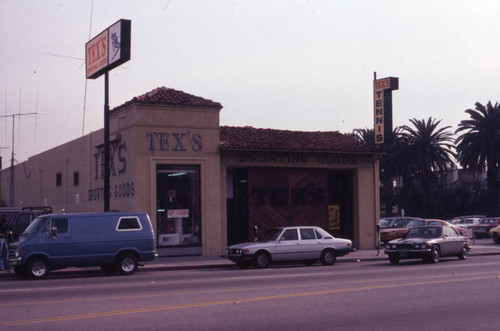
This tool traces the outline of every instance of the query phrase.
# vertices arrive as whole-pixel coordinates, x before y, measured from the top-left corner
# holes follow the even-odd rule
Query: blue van
[[[102,270],[108,273],[113,273],[117,272],[123,275],[132,275],[137,269],[139,261],[149,261],[155,259],[155,241],[151,223],[148,215],[143,213],[102,212],[104,213],[89,213],[55,214],[41,215],[34,220],[19,237],[19,241],[9,244],[9,261],[16,274],[22,277],[26,276],[35,279],[44,279],[51,270],[74,267],[100,266]]]

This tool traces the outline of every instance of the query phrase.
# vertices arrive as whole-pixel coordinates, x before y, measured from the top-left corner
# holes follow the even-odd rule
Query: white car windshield
[[[260,241],[274,241],[278,239],[278,235],[281,233],[281,229],[277,228],[275,228],[267,231],[259,240]]]

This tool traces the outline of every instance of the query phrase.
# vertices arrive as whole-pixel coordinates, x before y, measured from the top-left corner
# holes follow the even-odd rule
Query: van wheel
[[[130,275],[134,274],[137,269],[138,265],[137,258],[132,254],[126,253],[128,254],[123,254],[118,257],[116,265],[117,269],[118,272],[123,275]]]
[[[29,277],[33,279],[42,279],[46,278],[49,272],[49,266],[46,260],[42,258],[34,258],[28,262],[26,269],[26,272]]]

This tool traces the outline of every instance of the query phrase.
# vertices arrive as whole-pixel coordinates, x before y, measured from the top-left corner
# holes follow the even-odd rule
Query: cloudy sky
[[[131,60],[110,72],[110,108],[114,107],[160,86],[172,88],[222,103],[221,124],[225,125],[310,131],[330,131],[351,132],[354,128],[373,128],[373,76],[376,71],[378,77],[399,77],[399,90],[393,92],[394,126],[409,124],[409,118],[425,119],[433,117],[455,130],[459,121],[468,118],[464,111],[477,103],[500,102],[500,0],[421,0],[417,1],[353,0],[251,0],[151,0],[135,1],[111,0],[0,0],[0,150],[4,168],[9,166],[13,136],[16,163],[24,161],[29,157],[103,127],[104,77],[86,81],[84,63],[86,42],[120,19],[130,19],[132,23]],[[12,132],[13,113],[22,115],[14,117],[14,136]]]

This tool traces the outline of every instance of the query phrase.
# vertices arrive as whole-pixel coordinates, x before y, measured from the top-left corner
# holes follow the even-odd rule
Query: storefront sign
[[[110,145],[110,174],[114,177],[124,175],[127,171],[127,161],[126,156],[127,146],[125,141],[116,140],[115,142]],[[110,197],[115,199],[130,198],[135,196],[135,189],[134,182],[122,181],[110,186]],[[101,145],[96,147],[97,151],[93,154],[94,174],[94,181],[100,181],[104,176],[104,151]],[[104,199],[104,188],[100,186],[98,187],[90,188],[88,191],[88,201],[98,201]]]
[[[398,78],[392,77],[374,80],[374,128],[375,144],[382,144],[389,143],[392,139],[392,90],[398,90]]]
[[[122,175],[126,173],[127,167],[127,160],[125,154],[127,149],[126,142],[125,141],[121,142],[115,142],[110,145],[110,172],[111,176]],[[103,148],[98,148],[98,151],[93,155],[94,161],[94,180],[102,179],[104,176],[104,152]]]
[[[299,153],[288,153],[260,152],[254,153],[240,153],[238,162],[261,163],[274,163],[297,164],[305,164],[309,163],[311,158],[320,164],[335,165],[347,165],[345,164],[353,165],[357,163],[357,155],[351,154],[319,154],[311,155]]]
[[[86,77],[90,79],[95,79],[105,72],[113,69],[121,64],[130,60],[130,48],[131,26],[131,21],[127,20],[121,19],[85,44],[86,52]]]
[[[134,197],[135,191],[134,182],[125,182],[123,183],[119,183],[112,186],[111,196],[117,199],[125,198]],[[99,187],[95,188],[90,188],[88,191],[88,201],[96,201],[103,200],[104,191],[103,187]]]
[[[147,140],[149,144],[148,151],[162,151],[185,152],[189,150],[196,152],[200,152],[203,146],[202,141],[202,136],[197,133],[192,134],[189,131],[185,132],[147,132],[146,134]]]

